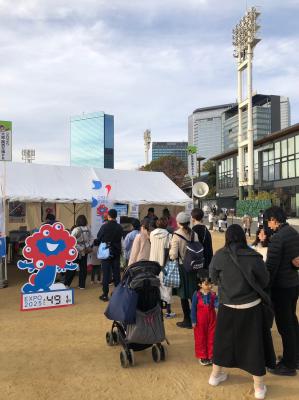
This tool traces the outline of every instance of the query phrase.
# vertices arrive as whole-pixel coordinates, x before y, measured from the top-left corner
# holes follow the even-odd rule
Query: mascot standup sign
[[[27,283],[22,286],[21,293],[21,311],[68,306],[74,303],[73,289],[66,289],[64,285],[60,283],[55,283],[56,274],[60,272],[65,272],[68,270],[75,270],[78,266],[74,261],[78,255],[77,249],[75,248],[76,240],[64,227],[62,223],[57,222],[52,225],[48,224],[42,225],[38,231],[27,237],[23,251],[23,255],[26,260],[20,260],[17,265],[19,269],[26,270],[31,274]]]

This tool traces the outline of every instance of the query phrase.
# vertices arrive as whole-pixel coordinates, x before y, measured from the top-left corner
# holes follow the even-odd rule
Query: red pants
[[[195,351],[195,356],[200,359],[213,359],[213,352],[214,338],[216,323],[216,314],[215,310],[213,306],[204,304],[201,298],[199,298],[197,306],[197,323],[194,329]]]

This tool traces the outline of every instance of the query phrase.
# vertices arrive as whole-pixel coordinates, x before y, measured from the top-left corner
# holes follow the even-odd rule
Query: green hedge
[[[239,200],[237,201],[236,210],[236,214],[241,217],[245,214],[248,214],[253,217],[257,217],[259,213],[260,210],[264,210],[270,207],[271,207],[271,200]]]

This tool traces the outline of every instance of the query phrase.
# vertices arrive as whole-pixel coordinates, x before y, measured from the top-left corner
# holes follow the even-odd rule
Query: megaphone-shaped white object
[[[209,190],[209,186],[204,182],[198,182],[196,183],[195,183],[192,189],[192,192],[194,196],[200,198],[204,197],[208,194]]]

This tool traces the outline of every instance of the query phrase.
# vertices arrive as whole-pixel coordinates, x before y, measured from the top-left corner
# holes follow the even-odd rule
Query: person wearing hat
[[[186,252],[187,242],[191,240],[191,236],[193,236],[194,241],[198,241],[198,235],[190,229],[190,214],[185,212],[181,212],[177,215],[176,219],[178,226],[178,230],[175,231],[172,238],[169,256],[170,260],[178,260],[179,264],[180,278],[180,286],[177,290],[177,294],[181,299],[181,304],[184,317],[183,321],[177,323],[177,327],[192,329],[191,316],[191,310],[189,300],[191,301],[193,294],[197,289],[197,279],[196,272],[188,272],[184,269],[183,264],[184,257]]]

